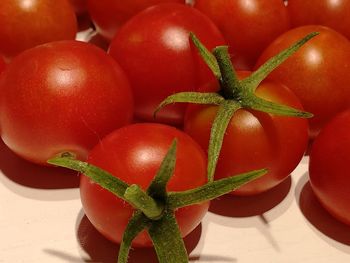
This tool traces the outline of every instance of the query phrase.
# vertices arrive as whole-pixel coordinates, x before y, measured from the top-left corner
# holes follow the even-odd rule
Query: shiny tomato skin
[[[252,0],[248,1],[244,0],[195,0],[195,7],[211,18],[221,31],[230,47],[230,51],[233,62],[237,69],[252,69],[260,53],[278,36],[290,28],[290,23],[288,14],[286,8],[281,0]]]
[[[315,194],[325,209],[336,218],[346,224],[350,225],[350,193],[349,189],[350,183],[350,174],[348,171],[348,165],[350,162],[350,109],[336,115],[322,130],[313,143],[310,155],[309,166],[309,175],[312,188]]]
[[[230,122],[225,134],[221,151],[214,179],[218,179],[253,170],[267,168],[269,173],[256,180],[245,185],[232,193],[236,195],[253,195],[261,193],[270,189],[282,182],[295,168],[299,163],[306,149],[308,140],[308,125],[306,120],[299,118],[278,116],[250,110],[240,109],[234,115]],[[204,149],[208,149],[210,130],[218,108],[217,106],[189,105],[185,118],[184,131],[196,140]],[[283,85],[270,81],[264,81],[255,92],[258,96],[271,101],[301,109],[301,104],[294,94]],[[241,77],[250,73],[245,72],[239,72]],[[214,88],[207,86],[205,90],[211,90]]]
[[[350,39],[350,19],[349,15],[350,11],[350,1],[346,0],[306,0],[289,0],[288,2],[287,9],[290,15],[291,23],[293,27],[297,27],[305,25],[323,25],[331,28],[341,33],[349,39]]]
[[[97,30],[102,36],[108,40],[112,40],[115,34],[124,23],[139,12],[151,6],[162,3],[180,3],[185,4],[185,0],[130,0],[126,1],[104,0],[88,0],[88,10],[91,17]]]
[[[177,155],[175,171],[167,187],[167,191],[181,191],[190,189],[206,184],[206,156],[199,145],[185,133],[175,128],[161,124],[149,123],[141,123],[127,126],[113,132],[107,136],[96,146],[91,151],[87,161],[105,170],[129,184],[137,184],[146,189],[155,175],[173,140],[177,137]],[[82,203],[86,214],[90,221],[102,234],[113,242],[120,243],[127,223],[134,210],[130,205],[94,183],[87,176],[81,176],[80,190]],[[176,216],[182,235],[185,236],[197,226],[207,211],[209,202],[199,204],[176,210]],[[134,241],[134,246],[151,246],[151,242],[146,232],[142,232]]]
[[[195,47],[190,43],[189,32],[195,33],[200,40],[210,49],[218,45],[224,44],[223,37],[215,25],[204,15],[194,8],[180,4],[162,4],[148,8],[132,18],[120,30],[111,43],[109,50],[110,55],[118,61],[129,77],[135,98],[135,116],[139,119],[145,121],[154,121],[175,125],[182,125],[185,106],[179,104],[170,106],[160,111],[155,121],[153,114],[157,106],[168,96],[181,91],[194,91],[201,84],[213,79],[213,75],[200,57]]]
[[[8,61],[21,52],[25,50],[44,43],[61,40],[74,40],[77,30],[77,23],[75,14],[68,0],[53,1],[41,0],[1,0],[0,9],[0,52],[5,58]]]
[[[41,45],[23,52],[12,61],[2,75],[0,83],[0,114],[1,136],[7,146],[19,155],[28,160],[38,163],[46,163],[46,160],[61,152],[68,151],[76,154],[80,159],[84,159],[91,148],[105,135],[115,129],[130,123],[132,119],[133,103],[132,94],[127,78],[117,63],[102,50],[90,44],[72,40],[73,41],[59,41]]]
[[[257,63],[257,66],[262,64],[271,57],[311,32],[320,32],[320,35],[316,36],[302,47],[275,70],[270,74],[269,78],[282,83],[292,90],[300,100],[305,110],[314,114],[313,118],[309,119],[310,129],[309,133],[311,139],[316,136],[327,121],[328,121],[339,112],[350,106],[350,76],[349,72],[350,66],[350,42],[345,37],[333,30],[322,26],[303,26],[291,30],[283,34],[274,41],[269,46],[262,54]]]

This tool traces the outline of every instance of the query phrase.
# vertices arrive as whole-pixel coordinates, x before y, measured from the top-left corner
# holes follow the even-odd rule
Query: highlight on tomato
[[[269,171],[266,175],[238,189],[235,193],[242,195],[252,195],[267,191],[281,182],[296,168],[304,154],[308,143],[308,125],[305,118],[313,117],[311,113],[303,111],[301,104],[297,97],[280,83],[271,81],[266,77],[277,68],[308,41],[313,38],[318,36],[319,32],[312,32],[299,39],[253,72],[237,72],[232,65],[228,46],[218,46],[210,53],[195,35],[191,33],[191,39],[201,55],[218,80],[211,85],[207,85],[197,92],[180,92],[167,97],[157,108],[155,115],[166,106],[175,103],[193,103],[188,106],[185,118],[184,130],[192,136],[208,153],[208,180],[210,181],[246,171],[254,170],[256,166],[266,167]]]
[[[282,182],[296,168],[304,154],[308,143],[308,127],[307,120],[303,118],[280,116],[249,109],[239,109],[233,115],[229,122],[223,138],[222,146],[215,172],[215,180],[227,177],[233,174],[237,174],[264,167],[268,169],[268,173],[262,177],[242,187],[231,193],[235,195],[254,195],[267,191]],[[202,105],[190,104],[185,115],[184,127],[184,131],[197,141],[203,148],[208,151],[210,139],[211,129],[220,106],[210,105]],[[255,93],[257,97],[276,103],[285,105],[302,110],[301,104],[298,98],[285,86],[269,80],[266,80],[260,84]],[[243,79],[251,75],[251,72],[237,72],[239,77]],[[218,90],[217,85],[204,87],[206,92]]]
[[[208,209],[208,201],[227,193],[254,179],[266,173],[266,169],[259,170],[213,182],[207,182],[206,167],[206,157],[200,146],[188,135],[176,128],[160,124],[150,123],[144,123],[126,126],[113,132],[100,141],[91,151],[87,162],[78,161],[67,152],[48,161],[49,163],[81,172],[81,182],[80,186],[81,198],[86,215],[92,223],[105,237],[120,244],[118,263],[127,263],[130,248],[134,246],[154,246],[160,263],[184,263],[189,261],[187,252],[182,239],[198,225]]]
[[[350,9],[350,1],[346,0],[302,0],[289,0],[288,2],[287,9],[290,16],[291,22],[292,27],[297,27],[305,25],[321,25],[329,27],[337,31],[345,36],[350,40],[350,19],[349,15]]]
[[[113,130],[131,122],[133,114],[133,99],[128,80],[119,65],[102,50],[90,44],[73,40],[71,41],[59,41],[41,45],[25,51],[16,57],[7,67],[0,80],[0,116],[1,136],[6,145],[17,154],[30,161],[43,164],[50,158],[62,152],[70,152],[80,159],[85,159],[87,153],[100,139]]]
[[[251,70],[262,51],[277,37],[286,31],[290,29],[290,22],[288,13],[285,6],[281,0],[252,0],[248,1],[244,0],[194,0],[194,7],[210,17],[222,32],[230,48],[231,57],[236,69]]]
[[[127,183],[139,185],[142,189],[146,190],[155,175],[173,140],[177,138],[176,164],[174,174],[167,186],[168,191],[180,191],[187,190],[206,184],[206,156],[198,144],[186,134],[174,128],[159,124],[150,124],[137,124],[126,126],[111,133],[95,146],[89,154],[87,162],[105,170]],[[86,176],[82,176],[80,186],[81,198],[85,213],[94,226],[105,236],[114,242],[121,243],[126,226],[134,211],[135,210],[121,199],[117,199],[113,194],[107,191],[103,191],[99,185],[95,184]],[[183,237],[197,226],[208,209],[209,203],[202,204],[189,207],[176,211],[176,215]],[[151,246],[151,241],[144,231],[134,241],[135,246]]]
[[[105,0],[87,0],[88,11],[92,19],[98,33],[102,36],[109,41],[111,41],[121,26],[127,22],[131,18],[135,15],[148,7],[158,4],[163,3],[180,3],[185,4],[185,0],[129,0],[125,1]]]
[[[260,65],[298,39],[307,34],[314,31],[320,32],[319,36],[311,40],[296,53],[289,58],[279,67],[270,74],[269,78],[285,85],[293,91],[300,100],[305,110],[312,113],[314,117],[309,119],[309,135],[312,140],[327,122],[338,113],[349,107],[350,103],[350,76],[349,72],[350,62],[350,42],[344,36],[329,28],[322,26],[310,25],[312,26],[304,26],[293,29],[281,35],[273,42],[269,46],[262,54],[257,63],[256,67]]]
[[[0,53],[8,61],[21,52],[25,50],[36,46],[45,43],[62,40],[74,40],[77,32],[77,23],[74,11],[68,0],[51,1],[43,0],[1,0],[0,9]]]
[[[143,121],[155,121],[175,125],[182,125],[185,109],[185,105],[174,105],[160,112],[156,121],[153,117],[153,113],[160,102],[171,94],[182,91],[194,91],[202,84],[214,79],[209,69],[199,56],[189,38],[190,32],[194,32],[209,49],[225,43],[221,33],[210,19],[194,8],[181,4],[168,3],[154,6],[142,11],[132,18],[120,29],[111,43],[109,53],[124,69],[131,83],[135,98],[135,117]]]

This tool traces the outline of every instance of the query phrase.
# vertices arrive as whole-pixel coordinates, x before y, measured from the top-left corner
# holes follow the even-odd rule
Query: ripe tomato
[[[118,127],[128,124],[132,120],[133,101],[130,87],[124,73],[116,62],[103,51],[93,45],[72,40],[48,43],[28,50],[17,56],[7,67],[2,76],[0,83],[0,115],[1,135],[6,145],[16,153],[24,158],[37,163],[46,163],[46,160],[63,151],[68,151],[77,155],[80,159],[84,159],[88,151],[105,135]]]
[[[138,184],[141,188],[146,189],[158,170],[174,138],[178,140],[177,155],[175,171],[167,186],[167,191],[179,191],[188,190],[205,184],[207,179],[206,172],[206,157],[200,146],[186,134],[175,128],[160,124],[149,123],[130,125],[115,131],[108,135],[93,148],[88,157],[88,162],[105,170],[129,184]],[[129,204],[91,181],[87,176],[81,176],[80,190],[82,203],[86,214],[93,225],[106,237],[114,242],[120,243],[126,226],[134,210]],[[176,216],[182,235],[186,236],[198,225],[208,209],[209,201],[201,204],[181,208],[176,211]],[[151,242],[146,232],[142,232],[134,241],[135,246],[151,246]]]
[[[77,14],[81,14],[87,11],[87,0],[70,0],[71,3],[74,9]]]
[[[126,21],[139,12],[146,8],[156,4],[168,2],[179,3],[185,3],[185,0],[130,0],[126,1],[104,0],[88,0],[88,10],[90,14],[98,32],[104,37],[109,40],[112,40],[114,36],[117,31]]]
[[[324,128],[316,138],[311,148],[309,167],[309,175],[312,188],[317,197],[326,210],[328,210],[334,217],[350,226],[350,193],[349,189],[350,183],[350,174],[347,166],[350,161],[350,109],[334,117]]]
[[[215,179],[219,179],[245,172],[258,169],[267,168],[269,172],[260,178],[247,184],[232,193],[236,195],[251,195],[260,193],[268,190],[280,183],[293,171],[300,161],[306,149],[308,140],[308,129],[307,120],[299,118],[279,116],[269,114],[250,110],[240,109],[233,116],[226,131],[215,174]],[[185,118],[184,130],[200,144],[204,149],[208,149],[209,140],[211,127],[218,109],[218,106],[189,105]],[[264,99],[292,107],[301,109],[301,104],[294,94],[284,86],[278,83],[265,80],[256,91],[256,95]],[[240,77],[248,76],[250,72],[239,72]],[[209,86],[204,89],[214,90],[213,86]]]
[[[315,25],[315,24],[327,26],[343,34],[348,38],[350,38],[350,19],[349,15],[350,11],[350,1],[346,0],[306,0],[289,0],[288,2],[287,9],[290,15],[291,23],[293,27],[296,27],[304,25]]]
[[[1,0],[0,9],[0,53],[4,56],[6,60],[9,60],[20,52],[37,45],[58,40],[74,39],[77,31],[77,24],[75,14],[68,0],[53,1],[41,0]]]
[[[244,0],[195,0],[195,7],[210,17],[215,23],[221,31],[226,39],[230,47],[230,52],[232,55],[233,62],[237,68],[244,69],[251,69],[262,51],[279,35],[288,30],[290,26],[288,14],[286,8],[281,0],[252,0],[248,1]]]
[[[3,59],[0,57],[0,75],[4,69],[5,69],[6,65]]]
[[[154,121],[153,113],[159,104],[169,95],[182,91],[193,91],[202,83],[206,83],[209,79],[213,79],[213,76],[198,54],[196,48],[190,44],[189,32],[194,32],[209,49],[224,43],[223,37],[214,24],[205,16],[197,10],[189,6],[178,4],[161,4],[156,6],[148,8],[132,18],[119,31],[111,43],[109,53],[118,61],[129,77],[135,98],[135,115],[139,120]],[[178,104],[167,108],[158,113],[156,121],[164,122],[169,124],[182,125],[185,106]]]
[[[350,76],[349,72],[350,64],[350,42],[343,36],[335,31],[323,26],[304,26],[288,31],[279,37],[266,49],[258,60],[257,65],[260,65],[273,56],[307,34],[314,31],[321,32],[318,36],[308,42],[280,66],[270,74],[269,78],[281,82],[290,88],[299,98],[305,110],[314,114],[313,118],[309,119],[310,127],[310,137],[314,138],[327,121],[339,112],[350,106]]]

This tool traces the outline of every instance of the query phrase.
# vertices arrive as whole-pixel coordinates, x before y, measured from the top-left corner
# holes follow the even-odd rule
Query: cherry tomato
[[[177,138],[178,143],[176,165],[174,173],[167,186],[167,191],[180,191],[187,190],[206,184],[206,157],[200,146],[185,133],[172,127],[160,124],[147,123],[145,124],[136,124],[127,126],[113,132],[106,137],[93,148],[88,157],[88,162],[105,170],[129,184],[137,184],[144,189],[148,187],[155,175],[173,140]],[[130,205],[94,183],[87,176],[81,176],[80,190],[82,203],[86,214],[93,225],[106,237],[114,242],[120,243],[126,226],[134,210]],[[182,235],[187,235],[198,225],[208,209],[209,201],[201,204],[186,207],[176,210],[176,216]],[[151,242],[146,232],[142,232],[134,241],[135,246],[151,246]]]
[[[307,43],[275,70],[271,73],[269,77],[286,85],[298,96],[305,110],[314,114],[313,118],[309,119],[310,127],[310,138],[314,138],[327,121],[341,111],[349,107],[350,103],[350,76],[349,72],[350,64],[350,42],[343,36],[335,31],[323,26],[304,26],[288,31],[279,37],[266,49],[258,60],[257,65],[260,65],[270,58],[289,46],[309,33],[315,31],[321,33]]]
[[[126,21],[139,12],[148,7],[161,3],[169,2],[178,3],[185,3],[185,0],[130,0],[126,1],[104,0],[88,0],[88,10],[96,27],[97,31],[104,37],[109,40],[112,40],[114,36],[117,31]]]
[[[251,69],[260,54],[267,46],[271,42],[278,36],[289,29],[290,25],[289,18],[286,8],[281,0],[252,0],[248,1],[244,0],[195,0],[195,7],[210,17],[215,23],[221,31],[226,39],[230,47],[230,52],[232,55],[233,62],[238,69]]]
[[[348,38],[350,38],[350,19],[349,15],[350,11],[350,1],[346,0],[307,0],[309,1],[301,0],[289,0],[288,2],[287,9],[290,15],[291,22],[293,27],[296,27],[304,25],[315,25],[315,24],[327,26],[343,34]]]
[[[350,175],[348,171],[348,165],[350,161],[350,109],[335,116],[324,128],[316,138],[311,148],[309,167],[309,173],[312,189],[323,206],[327,210],[336,218],[346,224],[350,225],[350,193],[349,189],[350,183]]]
[[[0,53],[4,56],[6,60],[9,60],[20,52],[37,45],[58,40],[74,39],[77,31],[77,23],[75,14],[68,0],[51,1],[43,0],[1,0],[0,9]]]
[[[87,0],[69,0],[71,3],[74,9],[77,14],[81,14],[87,11]],[[104,1],[99,1],[102,2]]]
[[[5,69],[6,65],[3,59],[0,57],[0,75],[4,69]]]
[[[194,8],[180,4],[161,4],[156,6],[148,8],[132,18],[119,31],[111,43],[109,51],[110,55],[118,61],[128,76],[135,96],[135,115],[139,120],[154,121],[153,113],[158,105],[169,95],[182,91],[193,91],[201,84],[214,78],[208,68],[199,56],[195,47],[190,44],[189,32],[194,32],[209,49],[224,43],[222,35],[213,23],[205,16]],[[178,104],[167,108],[159,112],[156,121],[177,125],[182,125],[185,106]]]
[[[264,168],[268,168],[268,173],[260,178],[247,184],[232,193],[236,195],[254,195],[268,190],[280,183],[292,172],[299,163],[305,151],[308,140],[308,127],[307,120],[299,118],[279,116],[269,114],[250,110],[240,109],[233,116],[226,131],[215,174],[215,179],[219,179],[241,173]],[[211,127],[218,109],[218,106],[189,105],[185,118],[184,130],[200,144],[204,149],[208,149],[209,140]],[[256,95],[267,100],[301,109],[301,104],[294,94],[284,86],[278,83],[266,80],[256,89]],[[250,72],[238,72],[240,77],[248,76]],[[215,90],[213,86],[207,86],[205,90]]]
[[[83,159],[91,148],[105,135],[115,129],[131,122],[132,117],[133,103],[130,86],[124,73],[116,62],[102,50],[90,44],[72,40],[48,43],[28,50],[17,56],[7,67],[2,76],[0,83],[0,113],[1,135],[6,145],[16,153],[28,160],[38,163],[46,163],[46,160],[63,151],[68,151],[76,154],[78,158]]]

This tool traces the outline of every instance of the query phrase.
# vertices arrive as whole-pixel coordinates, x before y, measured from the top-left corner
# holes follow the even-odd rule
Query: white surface
[[[242,198],[227,196],[213,202],[211,210],[204,219],[202,223],[186,241],[191,254],[191,262],[206,263],[243,263],[260,262],[285,263],[289,262],[346,263],[350,262],[350,228],[334,220],[316,202],[307,182],[307,158],[305,157],[291,177],[275,189],[265,194],[251,198]],[[98,234],[84,215],[80,205],[77,175],[67,174],[59,170],[39,167],[28,163],[15,156],[2,143],[0,145],[0,262],[8,263],[17,262],[41,262],[49,263],[80,262],[116,262],[118,246],[108,241]],[[141,249],[132,250],[131,263],[148,262],[155,262],[153,250]]]

